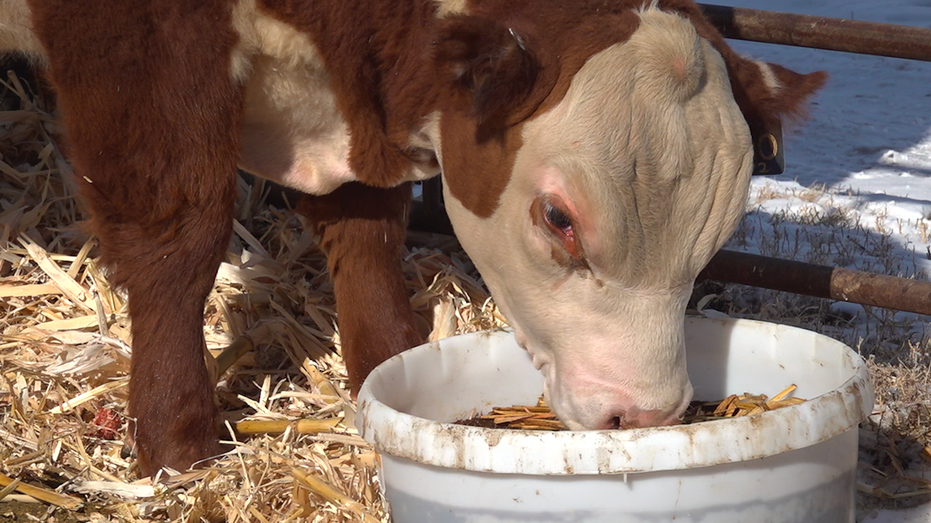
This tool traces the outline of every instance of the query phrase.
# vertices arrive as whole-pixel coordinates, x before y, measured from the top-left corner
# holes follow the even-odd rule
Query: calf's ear
[[[785,165],[782,143],[782,123],[800,120],[806,116],[807,103],[814,93],[824,85],[828,76],[825,72],[800,74],[777,65],[742,58],[731,71],[735,98],[750,128],[754,146],[754,174],[781,174]]]
[[[501,135],[509,127],[530,116],[536,104],[530,99],[541,72],[540,63],[522,36],[515,30],[492,20],[473,16],[458,15],[446,18],[441,22],[434,46],[434,62],[442,83],[452,89],[453,103],[457,105],[476,121],[476,139],[481,143]]]
[[[792,119],[800,118],[805,116],[806,102],[818,90],[823,86],[828,77],[826,72],[817,72],[806,74],[800,74],[779,65],[756,61],[749,62],[757,68],[757,75],[749,70],[743,80],[748,92],[765,111],[773,114],[783,119],[787,118]]]

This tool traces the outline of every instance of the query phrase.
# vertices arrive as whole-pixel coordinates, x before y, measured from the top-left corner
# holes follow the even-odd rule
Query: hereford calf
[[[218,453],[218,413],[203,356],[202,309],[230,235],[236,166],[313,195],[301,205],[326,251],[337,297],[342,348],[354,392],[374,365],[418,342],[399,266],[412,182],[443,173],[447,209],[458,236],[546,381],[546,394],[561,419],[574,429],[674,424],[691,398],[683,344],[683,312],[695,277],[734,229],[744,208],[753,153],[752,139],[791,114],[823,83],[824,74],[803,75],[736,55],[688,0],[145,0],[0,0],[0,50],[22,50],[47,70],[58,96],[70,157],[106,262],[128,294],[134,344],[129,402],[142,472],[149,474],[166,465],[181,469]]]

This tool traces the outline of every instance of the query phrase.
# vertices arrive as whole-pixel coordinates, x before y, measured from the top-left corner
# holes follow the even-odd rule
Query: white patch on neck
[[[242,131],[242,149],[239,164],[244,170],[309,194],[327,194],[342,184],[357,179],[348,164],[349,148],[349,131],[330,88],[330,78],[320,54],[309,36],[293,27],[261,12],[256,6],[255,0],[239,0],[233,11],[233,26],[241,38],[231,61],[231,79],[245,85],[245,107]]]
[[[343,184],[358,179],[349,165],[350,131],[331,89],[330,75],[324,65],[322,57],[309,35],[286,23],[265,14],[257,8],[255,0],[238,0],[233,10],[233,25],[240,38],[231,61],[231,79],[245,85],[245,107],[242,131],[242,150],[239,164],[244,170],[309,194],[327,194]],[[437,116],[432,115],[425,120],[423,131],[413,134],[410,139],[411,146],[433,151],[430,128],[437,127]],[[422,180],[438,174],[436,166],[413,164],[400,182]],[[460,0],[449,0],[443,4],[448,12],[454,12],[466,4]]]

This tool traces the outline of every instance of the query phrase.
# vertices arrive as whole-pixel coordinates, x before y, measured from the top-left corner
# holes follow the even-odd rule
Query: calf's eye
[[[573,224],[574,219],[571,213],[566,209],[565,205],[558,196],[546,195],[537,198],[532,209],[535,209],[533,222],[548,232],[551,238],[561,246],[565,253],[572,259],[581,260],[583,256],[581,243]]]
[[[567,233],[572,230],[572,223],[569,217],[560,209],[549,202],[544,202],[544,217],[548,225],[564,233]]]

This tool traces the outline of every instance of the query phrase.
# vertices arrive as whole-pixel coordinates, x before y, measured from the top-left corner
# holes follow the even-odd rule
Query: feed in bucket
[[[689,424],[757,414],[802,403],[805,399],[789,396],[798,387],[793,384],[771,398],[764,394],[732,394],[723,400],[713,401],[704,401],[696,400],[691,402],[682,419],[682,424]],[[516,405],[508,407],[494,407],[489,414],[478,415],[473,411],[469,417],[456,421],[455,424],[478,427],[526,430],[548,430],[555,431],[570,430],[555,416],[542,394],[535,405]]]

